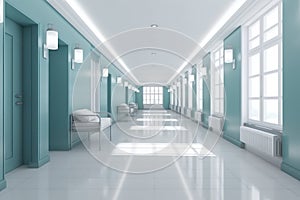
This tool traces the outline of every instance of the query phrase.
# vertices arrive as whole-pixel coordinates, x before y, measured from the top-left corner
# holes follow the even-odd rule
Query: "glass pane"
[[[258,21],[249,27],[249,40],[250,40],[259,35],[260,33],[260,21]]]
[[[220,64],[218,59],[217,61],[216,59],[215,63],[215,67],[219,67]]]
[[[215,98],[219,98],[220,97],[220,93],[219,86],[218,84],[215,88]]]
[[[163,93],[163,88],[161,87],[159,87],[159,93]]]
[[[220,83],[224,83],[224,71],[223,66],[222,69],[221,67],[219,71],[220,73],[219,72],[220,77]]]
[[[277,36],[278,36],[279,32],[278,34],[278,25],[273,28],[264,33],[264,42],[268,41],[268,40],[272,39]]]
[[[259,46],[260,44],[260,39],[258,36],[257,38],[250,41],[249,44],[249,48],[250,50]]]
[[[224,99],[220,99],[220,112],[218,112],[223,114],[224,112]]]
[[[215,73],[215,84],[219,84],[220,82],[219,70],[216,70]]]
[[[266,122],[274,124],[278,124],[278,101],[277,99],[271,100],[264,100],[264,122]]]
[[[264,72],[268,72],[273,70],[277,70],[278,68],[278,59],[279,61],[278,54],[278,44],[274,46],[269,48],[264,51]]]
[[[220,106],[220,101],[219,100],[215,100],[215,106],[214,104],[215,108],[215,113],[219,113],[220,111],[219,104]]]
[[[250,78],[249,81],[249,97],[260,97],[260,77],[253,77],[255,78]]]
[[[224,85],[222,83],[219,88],[220,90],[220,98],[224,98]]]
[[[264,20],[264,30],[266,30],[273,26],[274,25],[278,23],[279,19],[278,20],[279,11],[278,6],[272,10],[267,14],[265,15]]]
[[[260,74],[260,54],[258,53],[254,55],[249,58],[249,76],[257,75]]]
[[[278,74],[276,71],[275,73],[269,74],[264,76],[264,96],[267,97],[277,97],[278,95],[278,89],[279,91],[278,85],[279,87],[278,82]]]
[[[260,119],[260,101],[258,100],[249,100],[249,119],[259,121]]]

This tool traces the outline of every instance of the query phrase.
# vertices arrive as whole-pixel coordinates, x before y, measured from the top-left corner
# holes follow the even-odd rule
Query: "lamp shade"
[[[194,82],[195,78],[193,74],[189,75],[189,82]]]
[[[58,33],[57,31],[52,29],[48,29],[46,32],[46,45],[49,50],[57,50],[58,48]]]
[[[126,80],[124,83],[124,87],[128,87],[128,82]]]
[[[108,68],[103,68],[102,73],[102,77],[106,78],[107,76],[108,78],[109,73],[108,72]]]
[[[233,49],[225,49],[224,56],[224,61],[226,64],[231,63],[233,63],[234,58],[233,57]]]
[[[74,62],[77,63],[83,63],[83,49],[77,48],[75,48],[74,51]]]
[[[122,78],[121,77],[117,77],[117,83],[120,84],[122,83]]]

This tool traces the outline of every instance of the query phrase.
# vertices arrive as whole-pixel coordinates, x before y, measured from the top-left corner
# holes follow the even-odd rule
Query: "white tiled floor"
[[[203,200],[241,200],[245,199],[262,200],[295,200],[300,199],[300,182],[258,157],[233,145],[211,133],[207,133],[205,129],[200,128],[194,141],[208,145],[217,143],[211,151],[216,156],[200,157],[191,156],[180,158],[170,166],[148,173],[141,173],[143,168],[150,169],[149,165],[164,162],[165,157],[153,156],[139,157],[131,159],[130,170],[139,169],[140,174],[124,173],[111,169],[103,165],[90,155],[82,145],[78,145],[68,152],[51,152],[51,162],[38,169],[32,169],[21,167],[6,175],[8,188],[0,193],[0,200],[46,200],[50,199],[57,200],[65,200],[69,199],[76,200],[91,200],[95,199],[112,200],[148,200],[178,200]],[[166,122],[162,120],[155,120],[155,126],[163,125],[163,126],[174,125],[184,126],[189,129],[189,133],[182,131],[169,131],[163,130],[153,136],[153,132],[140,132],[144,136],[152,136],[146,139],[138,140],[150,143],[157,142],[164,143],[173,139],[176,143],[189,141],[197,124],[185,118],[181,118],[172,112],[172,115],[162,117],[179,119],[178,122]],[[137,138],[130,140],[130,135],[124,136],[117,126],[113,126],[113,140],[115,144],[127,142],[137,142]],[[103,142],[101,150],[106,156],[114,150]],[[126,156],[118,156],[112,161],[123,164],[129,161]],[[147,121],[137,122],[139,126],[145,125],[150,126],[154,125]],[[125,128],[130,128],[130,122],[118,127]],[[147,115],[139,115],[138,117],[150,117]],[[134,136],[138,136],[139,132],[134,132]]]

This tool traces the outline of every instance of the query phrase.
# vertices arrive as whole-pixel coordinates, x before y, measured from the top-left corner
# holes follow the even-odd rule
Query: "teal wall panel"
[[[136,94],[136,102],[138,106],[138,109],[143,109],[144,108],[143,105],[143,87],[140,87],[138,88],[140,92]]]
[[[49,79],[50,77],[49,86],[49,127],[49,150],[69,150],[70,148],[69,120],[69,103],[68,92],[69,88],[68,71],[68,45],[61,46],[60,44],[58,51],[49,51]]]
[[[225,118],[224,131],[224,138],[237,145],[243,148],[243,144],[240,141],[240,136],[241,114],[241,66],[241,27],[239,27],[228,36],[224,41],[224,49],[233,49],[236,69],[232,69],[232,64],[224,64],[224,73],[225,107],[225,114],[226,114]]]
[[[211,57],[209,52],[208,54],[203,57],[203,68],[204,66],[207,70],[207,75],[203,80],[203,108],[202,121],[204,126],[207,127],[208,127],[208,118],[210,115],[210,107],[211,109],[210,102],[211,97],[210,94],[210,80],[211,72],[210,74],[211,68]]]
[[[0,23],[0,98],[1,96],[0,101],[0,190],[4,189],[6,186],[6,182],[4,176],[4,128],[3,124],[4,114],[3,109],[4,111],[3,102],[3,97],[4,93],[3,88],[4,90],[3,83],[3,77],[4,65],[3,61],[4,55],[4,39],[3,41],[4,35],[4,24],[2,23]],[[3,10],[4,12],[4,7]]]
[[[282,168],[284,171],[297,178],[300,179],[300,159],[299,155],[300,149],[299,118],[300,109],[299,105],[300,99],[300,93],[298,84],[299,80],[300,68],[300,58],[299,54],[300,50],[300,20],[300,0],[294,0],[292,1],[283,1],[283,132],[282,143],[283,159]]]
[[[168,88],[167,87],[163,87],[163,108],[166,109],[170,109],[169,104],[170,106],[170,93],[168,92]]]

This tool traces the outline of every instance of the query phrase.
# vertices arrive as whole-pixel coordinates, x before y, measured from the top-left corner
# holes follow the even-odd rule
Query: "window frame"
[[[224,104],[225,99],[224,78],[224,46],[222,42],[212,53],[211,56],[212,63],[211,76],[211,83],[212,87],[211,96],[212,94],[211,103],[211,114],[219,117],[223,117],[224,116],[225,108],[225,102]],[[220,81],[216,82],[216,73],[220,71],[218,79]],[[216,110],[216,102],[218,102],[218,110]],[[218,52],[218,58],[215,57]],[[216,94],[218,90],[218,98]],[[217,67],[216,65],[217,61],[218,63]]]
[[[203,74],[202,76],[201,72],[202,74],[201,69],[203,67],[201,63],[197,69],[198,73],[197,74],[197,94],[196,92],[197,96],[197,110],[202,112],[203,110],[203,80],[204,82],[203,78]]]
[[[163,105],[163,87],[161,86],[144,86],[143,91],[143,105]]]
[[[283,67],[282,52],[282,1],[278,2],[263,13],[253,21],[246,27],[246,60],[247,64],[246,71],[246,102],[246,119],[248,123],[255,124],[260,126],[274,128],[272,129],[282,130],[283,122],[282,96],[283,92],[282,83],[282,71]],[[271,123],[264,120],[264,115],[266,110],[264,104],[264,100],[278,100],[278,120],[277,124]],[[278,44],[278,68],[269,71],[265,71],[264,66],[265,57],[264,53],[271,48],[276,46]],[[278,79],[278,92],[277,96],[269,97],[264,94],[264,86],[265,76],[277,73]],[[278,7],[278,22],[264,30],[264,21],[265,17],[273,11]],[[250,97],[250,80],[256,77],[260,80],[259,86],[260,90],[259,97]],[[259,120],[251,119],[250,116],[250,100],[259,100]],[[258,54],[260,56],[259,61],[259,74],[250,75],[250,61],[251,57]],[[259,22],[259,34],[256,36],[250,39],[250,35],[249,32],[250,28]],[[278,26],[278,34],[274,37],[265,41],[265,36],[269,31],[273,29]],[[250,42],[258,38],[259,38],[259,45],[254,48],[250,49]]]

